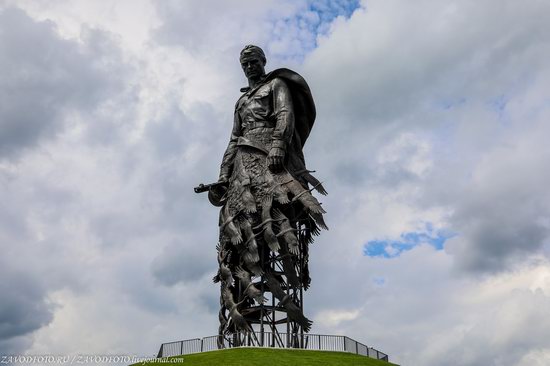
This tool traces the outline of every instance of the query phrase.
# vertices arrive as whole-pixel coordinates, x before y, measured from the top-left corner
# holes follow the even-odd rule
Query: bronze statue
[[[275,333],[279,324],[286,324],[289,333],[308,332],[312,323],[302,312],[302,290],[309,288],[308,247],[321,228],[328,229],[322,217],[325,212],[318,201],[311,193],[314,189],[325,196],[325,189],[306,167],[302,149],[313,126],[316,114],[315,107],[309,87],[303,78],[295,72],[284,68],[265,73],[266,58],[261,48],[249,44],[240,52],[240,62],[248,82],[235,106],[234,122],[229,143],[222,160],[218,183],[196,187],[195,192],[208,191],[210,202],[220,208],[218,258],[219,270],[213,281],[221,283],[219,335],[251,332],[259,324],[262,335],[266,324]],[[286,318],[276,320],[277,312],[285,314]]]

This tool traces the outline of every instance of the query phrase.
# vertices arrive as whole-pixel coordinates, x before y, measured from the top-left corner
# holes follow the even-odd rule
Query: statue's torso
[[[241,123],[241,127],[244,136],[251,129],[264,127],[271,128],[275,128],[275,117],[273,111],[273,102],[272,98],[273,92],[273,82],[272,80],[244,94],[238,101],[236,105],[236,111],[239,115]]]

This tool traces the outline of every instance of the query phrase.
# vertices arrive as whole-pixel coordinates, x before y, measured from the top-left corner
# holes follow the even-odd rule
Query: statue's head
[[[265,73],[266,58],[264,52],[260,47],[253,45],[248,45],[243,48],[240,54],[240,61],[243,71],[248,79],[256,80],[262,77]]]

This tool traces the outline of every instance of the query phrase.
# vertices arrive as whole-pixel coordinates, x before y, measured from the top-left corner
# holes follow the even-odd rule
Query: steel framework
[[[226,328],[224,332],[218,336],[218,348],[225,348],[227,344],[231,347],[249,346],[305,348],[304,333],[308,333],[306,328],[290,317],[284,303],[291,301],[298,307],[300,312],[303,313],[304,303],[303,298],[310,281],[308,268],[309,244],[311,236],[310,226],[305,223],[310,219],[303,219],[292,224],[297,235],[299,246],[299,251],[297,255],[291,254],[282,250],[278,253],[271,251],[267,245],[259,245],[259,252],[262,266],[264,272],[254,284],[264,295],[267,299],[266,303],[247,306],[240,310],[245,319],[252,326],[252,331],[236,331],[230,327]],[[268,286],[268,282],[274,279],[279,282],[285,295],[282,301],[277,299]],[[239,284],[239,299],[245,297],[244,290]],[[288,278],[295,275],[298,281]],[[288,271],[295,271],[292,275]]]

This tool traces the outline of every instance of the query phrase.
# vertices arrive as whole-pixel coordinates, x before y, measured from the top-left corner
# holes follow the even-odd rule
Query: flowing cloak
[[[282,79],[287,85],[291,93],[293,101],[295,121],[295,138],[296,145],[302,149],[308,137],[315,122],[316,114],[316,110],[313,98],[309,86],[303,77],[297,73],[287,68],[281,68],[272,71],[265,76],[264,83],[278,77]],[[249,87],[240,89],[244,92],[249,90]]]

